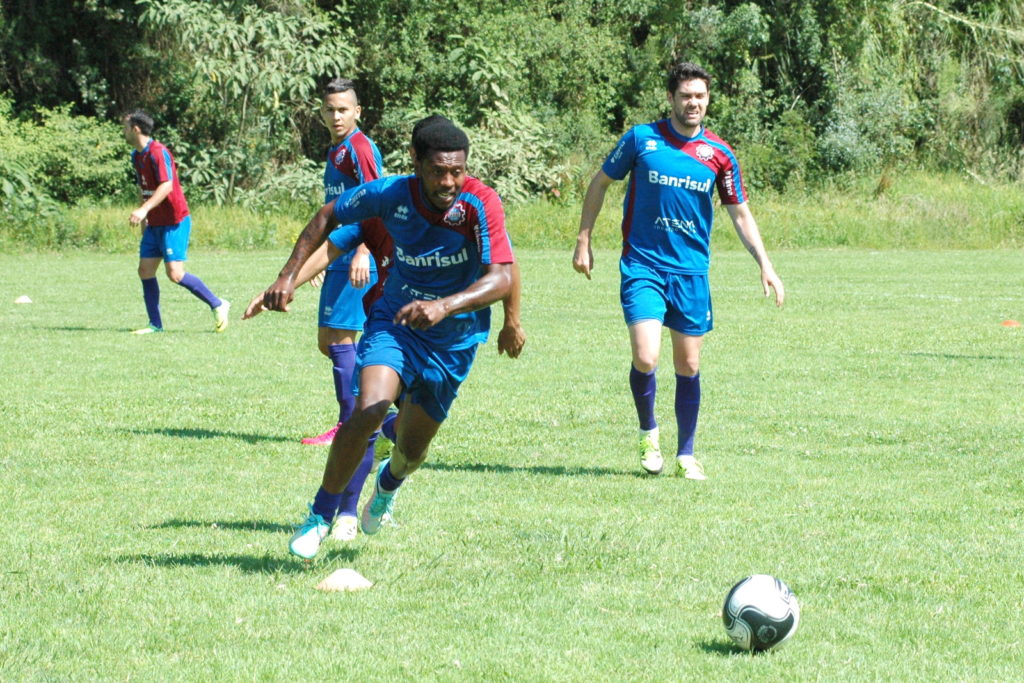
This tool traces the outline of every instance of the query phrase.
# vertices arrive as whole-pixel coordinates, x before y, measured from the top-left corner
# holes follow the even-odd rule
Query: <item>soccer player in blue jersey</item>
[[[327,234],[339,249],[351,248],[362,239],[357,221],[379,217],[394,241],[394,266],[370,312],[357,355],[357,405],[351,417],[341,426],[332,445],[321,484],[306,519],[290,540],[289,551],[304,559],[314,558],[329,530],[343,490],[360,463],[368,440],[380,426],[390,406],[401,397],[397,437],[392,456],[380,464],[372,496],[363,508],[359,525],[365,534],[376,534],[384,518],[390,516],[399,486],[425,460],[427,452],[473,362],[477,346],[488,337],[491,303],[506,301],[506,322],[499,336],[499,349],[517,356],[524,340],[519,327],[518,280],[501,202],[494,190],[465,173],[469,142],[464,132],[442,117],[431,117],[415,126],[412,141],[415,174],[380,179],[348,191],[322,209],[304,230],[277,281],[265,293],[263,305],[272,310],[285,310],[305,261]]]
[[[632,362],[629,379],[639,421],[639,452],[642,469],[656,475],[663,470],[655,408],[656,378],[663,325],[670,329],[676,378],[675,413],[678,428],[677,471],[688,479],[705,480],[704,468],[694,457],[694,439],[700,402],[699,358],[704,335],[712,329],[712,310],[708,279],[714,191],[728,212],[738,236],[759,266],[761,283],[766,298],[773,289],[777,306],[784,302],[784,288],[769,259],[756,222],[748,206],[739,166],[730,146],[702,125],[709,99],[711,75],[693,63],[680,63],[669,71],[666,88],[672,115],[667,119],[631,128],[619,141],[589,185],[583,206],[572,267],[590,279],[594,263],[590,237],[610,183],[631,176],[623,207],[620,297],[631,342]]]
[[[191,228],[190,211],[180,184],[174,159],[166,147],[151,137],[155,122],[147,113],[137,110],[123,117],[123,132],[126,142],[134,148],[131,154],[132,165],[141,193],[141,204],[129,215],[129,223],[141,229],[138,273],[142,284],[145,305],[149,320],[149,326],[134,331],[134,334],[147,334],[164,331],[160,308],[160,295],[156,272],[160,262],[164,262],[166,274],[171,281],[185,288],[210,307],[213,312],[215,332],[224,332],[228,327],[230,303],[215,296],[199,278],[184,269]]]

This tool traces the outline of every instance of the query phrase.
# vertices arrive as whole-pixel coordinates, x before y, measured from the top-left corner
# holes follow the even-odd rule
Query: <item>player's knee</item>
[[[656,356],[652,356],[641,354],[636,354],[633,359],[633,365],[636,370],[642,373],[649,373],[654,371],[657,367],[658,360]]]
[[[166,273],[169,280],[176,284],[180,283],[184,276],[184,271],[178,270],[167,269]]]
[[[322,339],[318,339],[318,347],[321,353],[325,356],[329,358],[331,357],[330,350],[329,348],[331,345],[328,340]]]
[[[691,377],[697,375],[699,371],[699,359],[684,359],[683,361],[677,364],[675,369],[677,374],[684,376]]]

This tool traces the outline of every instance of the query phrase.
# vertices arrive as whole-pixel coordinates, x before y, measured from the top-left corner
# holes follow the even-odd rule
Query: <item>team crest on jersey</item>
[[[703,161],[710,161],[714,156],[714,149],[709,145],[702,143],[696,147],[695,152],[696,157]]]
[[[646,140],[646,151],[657,151],[658,144],[656,140]]]
[[[344,160],[347,154],[347,148],[344,146],[340,146],[336,152],[334,156],[333,163],[338,166],[340,166]]]
[[[455,203],[444,216],[445,223],[453,226],[457,225],[463,221],[466,215],[466,211],[464,203],[460,201]]]

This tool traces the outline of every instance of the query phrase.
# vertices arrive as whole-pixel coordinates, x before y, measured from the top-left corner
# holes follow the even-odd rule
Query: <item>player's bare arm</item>
[[[367,285],[370,280],[370,251],[364,244],[360,244],[356,249],[351,262],[349,270],[349,280],[352,286],[356,288],[361,288]]]
[[[484,274],[466,289],[444,298],[429,301],[421,300],[412,301],[401,308],[395,315],[394,323],[417,329],[428,329],[450,315],[478,310],[494,303],[508,295],[512,285],[512,263],[492,264],[484,266]]]
[[[738,236],[744,246],[760,266],[761,274],[761,281],[764,295],[768,297],[773,289],[775,295],[776,306],[782,306],[785,298],[785,290],[781,279],[776,273],[766,252],[757,223],[746,202],[740,204],[725,205]]]
[[[498,335],[498,355],[505,353],[512,359],[518,358],[526,342],[526,336],[521,324],[520,315],[521,276],[518,262],[512,264],[512,279],[509,293],[502,299],[504,315],[504,324]]]
[[[329,241],[325,241],[304,263],[296,276],[294,285],[296,289],[306,283],[311,282],[326,269],[328,265],[341,255],[341,251]],[[251,319],[265,310],[264,301],[265,292],[260,292],[251,300],[242,317],[243,320]]]
[[[307,225],[298,238],[290,256],[274,284],[264,292],[263,304],[265,309],[287,312],[289,303],[293,300],[299,271],[316,249],[323,244],[331,230],[338,226],[338,222],[334,215],[334,200],[320,209]]]
[[[580,226],[573,261],[574,270],[585,275],[590,280],[593,266],[593,254],[591,244],[591,236],[595,222],[602,208],[607,190],[613,181],[603,170],[599,170],[590,183],[584,199],[580,221]]]
[[[130,225],[141,225],[145,220],[150,210],[157,206],[169,196],[173,189],[173,181],[169,180],[159,184],[151,196],[132,212],[129,218]]]

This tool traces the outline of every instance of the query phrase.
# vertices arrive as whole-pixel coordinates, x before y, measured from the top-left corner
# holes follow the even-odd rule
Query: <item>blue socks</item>
[[[357,516],[357,510],[358,500],[365,481],[369,474],[374,461],[375,442],[380,432],[375,432],[369,439],[364,457],[341,495],[338,512],[338,516]]]
[[[639,371],[631,365],[629,378],[629,382],[636,408],[641,430],[653,430],[657,425],[654,415],[654,409],[656,390],[656,371],[645,373]]]
[[[352,390],[356,357],[356,346],[352,344],[332,344],[327,347],[333,366],[333,376],[336,396],[339,406],[339,423],[348,420],[354,410],[355,400]]]
[[[212,308],[215,308],[221,305],[221,300],[213,294],[199,278],[190,273],[186,273],[178,284],[189,291]]]
[[[384,420],[380,432],[394,444],[397,440],[397,432],[396,425],[398,413],[389,413]]]
[[[321,486],[315,496],[312,507],[312,512],[321,516],[329,525],[333,520],[340,503],[343,494],[332,494],[328,492]]]
[[[397,478],[392,475],[390,467],[390,461],[389,459],[383,469],[381,470],[378,482],[380,489],[386,492],[393,492],[399,488],[404,481],[404,478]]]
[[[154,277],[141,280],[145,305],[150,325],[158,329],[162,329],[162,323],[159,304],[159,287],[157,279]]]
[[[692,377],[676,375],[675,409],[678,431],[678,448],[677,455],[693,455],[694,451],[693,447],[701,396],[700,383],[700,373]]]

